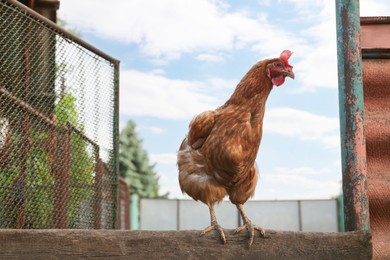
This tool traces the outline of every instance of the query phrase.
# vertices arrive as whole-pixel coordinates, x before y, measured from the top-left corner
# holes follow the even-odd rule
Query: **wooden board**
[[[268,231],[269,238],[256,237],[254,243],[250,249],[247,248],[247,233],[232,235],[232,230],[226,230],[228,244],[222,245],[215,232],[211,232],[203,237],[199,237],[199,231],[128,231],[106,230],[4,230],[0,231],[0,259],[368,259],[372,259],[371,237],[370,233],[361,231],[344,233],[331,233],[279,232]]]

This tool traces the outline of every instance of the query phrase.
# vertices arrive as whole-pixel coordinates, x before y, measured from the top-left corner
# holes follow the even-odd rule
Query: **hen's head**
[[[293,66],[291,66],[288,62],[288,60],[292,54],[292,52],[288,50],[285,50],[281,53],[279,58],[270,60],[269,64],[267,64],[266,69],[267,74],[268,78],[272,81],[273,85],[279,86],[283,84],[285,80],[286,75],[287,76],[293,79],[295,78],[295,74],[292,70]]]

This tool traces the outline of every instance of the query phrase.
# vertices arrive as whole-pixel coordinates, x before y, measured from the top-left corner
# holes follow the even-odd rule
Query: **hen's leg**
[[[265,237],[265,230],[258,226],[253,224],[252,223],[247,216],[243,209],[243,205],[242,204],[238,204],[236,205],[242,217],[244,224],[236,229],[235,228],[234,234],[236,234],[242,231],[243,230],[248,230],[250,234],[248,245],[249,247],[253,244],[255,232],[255,230],[259,231],[262,236]]]
[[[211,221],[211,225],[203,230],[200,234],[200,236],[202,236],[209,232],[213,230],[215,230],[219,233],[221,238],[223,242],[223,244],[226,244],[226,238],[223,229],[218,223],[216,219],[214,208],[214,205],[212,204],[207,206],[209,206],[209,208]]]

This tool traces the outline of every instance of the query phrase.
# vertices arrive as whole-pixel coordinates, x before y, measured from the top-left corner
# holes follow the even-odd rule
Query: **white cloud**
[[[96,0],[85,0],[81,2],[75,0],[62,3],[60,12],[68,22],[101,36],[129,43],[139,44],[144,54],[151,56],[165,56],[169,58],[178,58],[181,52],[188,52],[197,49],[217,49],[222,47],[230,49],[233,45],[234,36],[224,22],[225,12],[227,5],[220,1],[214,1],[200,0],[196,1],[188,0],[167,0],[163,1],[145,0],[118,0],[113,4],[98,4]]]
[[[167,119],[189,119],[202,112],[207,110],[214,109],[223,104],[233,91],[239,81],[214,77],[201,81],[196,81],[175,79],[171,79],[159,73],[151,72],[150,73],[133,70],[128,70],[120,72],[120,113],[129,116],[149,116]]]
[[[149,158],[152,163],[163,164],[165,164],[176,165],[177,157],[178,156],[174,153],[167,153],[153,154],[153,153],[149,155]]]
[[[146,131],[156,135],[162,134],[162,133],[166,132],[166,129],[164,129],[160,127],[155,126],[141,125],[137,125],[137,131]]]
[[[325,136],[321,139],[322,143],[324,144],[326,148],[338,148],[339,151],[340,149],[340,143],[341,143],[339,131],[337,131],[337,133],[332,134]]]
[[[258,1],[260,5],[269,6],[271,5],[271,0],[260,0]]]
[[[305,43],[294,50],[296,54],[302,57],[296,64],[294,68],[296,72],[297,79],[301,85],[295,92],[312,92],[319,88],[337,88],[338,84],[337,64],[336,17],[335,1],[319,0],[315,1],[309,0],[284,0],[294,4],[298,19],[302,21],[310,21],[311,25],[301,31],[300,38],[304,38]],[[390,16],[390,6],[388,0],[360,0],[360,12],[361,16]]]
[[[277,167],[264,174],[260,174],[260,180],[257,186],[255,199],[328,199],[339,195],[341,191],[341,176],[339,168],[332,165],[328,167],[314,167],[310,166],[290,167]]]
[[[237,80],[229,80],[221,78],[213,77],[214,78],[210,78],[207,80],[207,84],[209,84],[213,90],[214,91],[222,90],[225,91],[230,91],[229,95],[230,94],[233,93],[234,90],[239,81]]]
[[[390,6],[388,0],[360,0],[360,15],[363,16],[389,16],[390,14]]]
[[[298,37],[305,43],[295,49],[295,55],[300,57],[294,67],[296,74],[296,78],[300,85],[295,91],[299,93],[306,92],[313,92],[317,89],[322,88],[337,88],[338,84],[337,77],[337,58],[336,35],[335,8],[334,1],[289,0],[285,1],[294,3],[296,15],[296,25],[300,29]]]
[[[311,167],[304,166],[300,167],[293,168],[285,167],[278,167],[274,169],[274,173],[272,174],[292,175],[300,174],[301,175],[311,175],[326,174],[331,172],[332,171],[328,168],[318,168],[318,169]]]
[[[152,133],[156,134],[160,134],[165,132],[165,129],[158,127],[153,126],[149,128]]]
[[[339,127],[339,119],[313,114],[309,112],[290,108],[274,108],[267,111],[264,121],[264,131],[279,134],[286,136],[298,138],[302,140],[316,140],[320,141],[328,147],[337,148],[339,142],[335,140],[338,139]]]
[[[190,118],[203,111],[216,108],[218,104],[217,98],[213,97],[205,92],[208,91],[207,84],[201,82],[172,79],[159,75],[132,70],[121,72],[120,77],[121,86],[120,103],[120,113],[133,116],[150,116],[168,119],[177,119]]]
[[[162,69],[154,69],[151,73],[151,74],[160,75],[164,75],[167,73]]]
[[[294,174],[263,174],[261,180],[257,187],[255,199],[276,199],[274,198],[283,199],[327,199],[339,195],[341,190],[341,185],[339,181],[334,181],[330,180],[326,181],[320,180],[315,176],[305,176]]]
[[[145,0],[116,0],[114,4],[106,4],[93,0],[78,1],[74,0],[69,0],[61,3],[60,16],[74,26],[97,35],[130,44],[137,44],[144,55],[151,57],[162,57],[168,59],[178,59],[183,52],[199,52],[206,51],[214,56],[213,52],[228,51],[246,46],[248,44],[257,44],[256,50],[265,55],[277,55],[282,50],[302,43],[292,34],[283,29],[283,27],[278,28],[274,26],[265,19],[266,15],[257,14],[257,18],[253,18],[251,13],[233,10],[224,0],[196,0],[167,0],[163,1]],[[201,59],[209,59],[213,56],[200,56]]]
[[[209,54],[200,54],[196,56],[195,59],[201,61],[212,62],[217,63],[224,62],[225,60],[221,55]]]

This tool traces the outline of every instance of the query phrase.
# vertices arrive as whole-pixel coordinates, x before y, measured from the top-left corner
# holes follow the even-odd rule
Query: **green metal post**
[[[130,203],[130,229],[133,230],[138,230],[139,228],[139,196],[136,194],[132,194],[130,197],[131,202]]]
[[[344,220],[344,209],[343,196],[341,195],[337,198],[338,206],[338,216],[339,228],[339,232],[343,232],[345,231]]]
[[[363,93],[362,70],[362,62],[360,40],[360,25],[359,0],[336,0],[337,47],[338,59],[340,124],[341,144],[342,168],[345,223],[345,231],[364,230],[369,230],[369,213],[367,189],[368,189],[367,179],[366,154],[364,130],[364,106]]]

